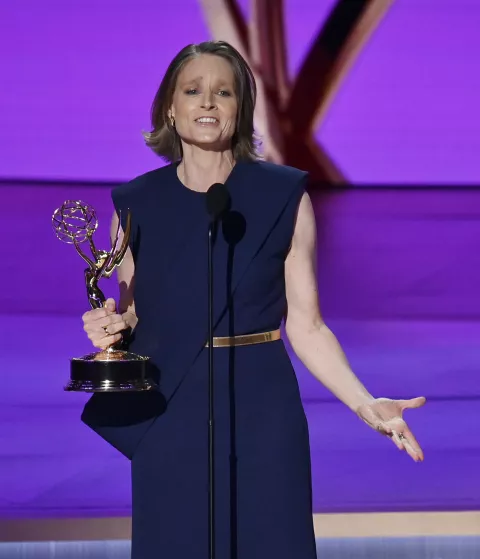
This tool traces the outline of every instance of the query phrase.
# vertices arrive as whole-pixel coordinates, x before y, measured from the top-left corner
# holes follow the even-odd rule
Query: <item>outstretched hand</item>
[[[403,418],[403,413],[405,409],[409,409],[418,408],[424,405],[427,400],[423,397],[418,397],[407,400],[394,400],[386,398],[377,398],[366,404],[362,404],[357,410],[357,415],[370,426],[374,429],[385,435],[389,436],[400,450],[405,450],[414,461],[423,461],[424,457],[423,452],[420,446]]]

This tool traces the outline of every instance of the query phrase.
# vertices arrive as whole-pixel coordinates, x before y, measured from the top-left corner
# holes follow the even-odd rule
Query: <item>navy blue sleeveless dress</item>
[[[152,370],[160,384],[157,392],[132,394],[94,394],[87,404],[81,419],[132,461],[132,559],[208,559],[208,352],[205,348],[207,337],[207,218],[205,194],[189,190],[178,180],[175,164],[148,173],[112,191],[116,210],[131,209],[133,222],[131,245],[135,263],[135,303],[139,322],[129,349],[152,358]],[[315,559],[316,553],[312,518],[310,457],[308,429],[295,374],[282,340],[234,348],[215,348],[215,415],[216,551],[218,559]],[[284,263],[291,241],[297,208],[305,186],[306,174],[296,169],[258,161],[237,163],[226,183],[233,203],[217,232],[214,250],[215,336],[230,336],[278,329],[286,311]]]

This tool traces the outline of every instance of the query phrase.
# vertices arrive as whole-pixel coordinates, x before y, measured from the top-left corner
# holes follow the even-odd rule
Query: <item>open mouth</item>
[[[213,117],[200,117],[195,120],[195,122],[201,125],[211,126],[212,125],[217,125],[219,122],[217,118]]]

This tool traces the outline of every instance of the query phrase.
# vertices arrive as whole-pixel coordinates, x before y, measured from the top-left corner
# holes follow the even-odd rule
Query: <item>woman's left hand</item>
[[[424,405],[426,400],[423,396],[407,400],[393,400],[386,398],[378,398],[360,406],[357,410],[357,415],[364,421],[374,429],[385,435],[389,436],[400,450],[405,450],[411,457],[415,461],[423,461],[424,457],[422,450],[414,436],[403,419],[403,413],[405,409],[411,409],[420,407]]]

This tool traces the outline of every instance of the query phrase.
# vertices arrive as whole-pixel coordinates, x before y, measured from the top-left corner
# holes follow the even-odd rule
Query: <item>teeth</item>
[[[202,123],[216,123],[217,121],[217,119],[212,117],[202,117],[196,120],[199,122]]]

